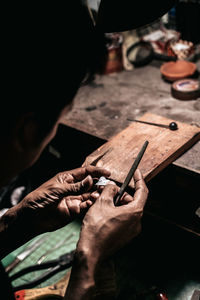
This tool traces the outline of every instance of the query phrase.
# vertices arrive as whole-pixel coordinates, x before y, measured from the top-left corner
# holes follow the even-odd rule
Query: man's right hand
[[[111,184],[106,185],[101,194],[94,204],[90,208],[84,217],[80,237],[75,255],[70,281],[64,299],[69,300],[87,300],[91,299],[94,293],[95,281],[95,275],[98,270],[98,266],[111,255],[123,246],[129,242],[140,233],[141,227],[141,219],[148,194],[148,190],[139,170],[136,171],[134,175],[135,185],[135,192],[133,197],[126,193],[122,198],[120,206],[114,206],[114,198],[119,190],[118,186]]]
[[[86,214],[84,218],[77,250],[95,257],[97,262],[107,258],[117,250],[129,242],[133,238],[138,235],[141,229],[141,219],[148,194],[148,190],[139,170],[136,170],[134,175],[135,187],[135,192],[133,197],[126,193],[121,200],[122,205],[118,206],[114,206],[114,198],[119,190],[117,186],[109,183],[103,190],[100,196]]]

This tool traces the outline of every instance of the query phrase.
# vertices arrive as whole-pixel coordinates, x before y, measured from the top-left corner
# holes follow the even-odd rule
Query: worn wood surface
[[[94,81],[91,84],[81,87],[74,100],[73,108],[71,112],[63,115],[62,119],[62,123],[68,126],[79,130],[103,139],[108,140],[127,127],[129,124],[126,117],[138,118],[147,112],[157,114],[177,122],[180,121],[192,125],[196,125],[200,127],[200,98],[195,100],[183,101],[178,100],[172,97],[170,92],[171,84],[164,81],[161,76],[160,69],[162,62],[154,61],[149,65],[129,71],[124,71],[101,76],[96,74]],[[172,163],[174,165],[192,171],[200,175],[200,142],[197,143]],[[196,66],[200,72],[200,60]]]
[[[168,129],[141,123],[132,122],[129,126],[120,132],[87,157],[83,165],[89,165],[100,156],[105,153],[106,153],[95,165],[104,167],[111,171],[111,178],[119,183],[123,182],[132,164],[144,142],[148,140],[149,144],[139,166],[143,174],[143,175],[147,182],[177,158],[199,140],[200,140],[200,129],[196,126],[189,125],[182,122],[177,122],[178,126],[178,130],[172,131]],[[156,114],[146,113],[140,119],[140,120],[168,125],[172,120]],[[134,188],[134,183],[131,179],[130,187]]]

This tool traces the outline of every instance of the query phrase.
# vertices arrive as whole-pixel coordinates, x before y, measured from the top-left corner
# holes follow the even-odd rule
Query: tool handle
[[[68,271],[59,281],[54,284],[41,288],[28,289],[16,291],[15,294],[15,299],[18,300],[30,300],[49,299],[63,299],[66,289],[67,288],[71,272],[72,271]]]
[[[21,260],[17,258],[13,261],[13,262],[6,267],[5,270],[7,273],[11,272],[18,264]]]

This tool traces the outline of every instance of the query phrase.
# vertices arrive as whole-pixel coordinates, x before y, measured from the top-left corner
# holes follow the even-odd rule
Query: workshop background
[[[81,87],[75,99],[72,111],[63,118],[56,137],[48,146],[37,163],[14,180],[11,184],[0,191],[0,211],[1,215],[10,207],[19,202],[25,195],[57,172],[78,167],[82,164],[87,156],[131,123],[126,118],[138,118],[148,111],[171,119],[200,127],[200,0],[180,0],[168,13],[152,23],[141,28],[123,32],[110,33],[106,34],[107,39],[108,57],[102,73],[96,74],[88,83]],[[198,141],[185,153],[168,166],[147,184],[150,192],[143,219],[142,233],[126,247],[117,253],[111,261],[114,266],[116,281],[115,292],[119,300],[147,299],[192,300],[199,299],[200,283],[199,241],[200,231],[200,195],[199,191],[200,175],[200,142]],[[79,235],[81,220],[77,220],[62,229],[44,235],[45,239],[31,254],[14,268],[8,275],[12,276],[27,266],[36,265],[40,257],[45,262],[58,257],[75,249]],[[22,287],[45,272],[43,270],[33,272],[13,281],[13,287]],[[58,281],[67,273],[63,270],[41,283],[30,287],[34,289],[49,286]],[[30,241],[3,259],[3,263],[6,268],[20,252],[34,241]],[[101,0],[86,0],[94,20]],[[72,146],[70,150],[65,142],[66,136],[70,136]],[[40,299],[31,297],[27,299]]]

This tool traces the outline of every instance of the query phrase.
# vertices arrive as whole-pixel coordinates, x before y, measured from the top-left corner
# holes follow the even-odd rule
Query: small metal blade
[[[46,234],[45,236],[41,236],[40,238],[36,240],[32,243],[26,247],[26,249],[17,255],[17,258],[21,261],[23,260],[29,255],[44,242],[48,237]]]

